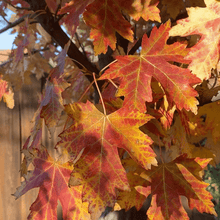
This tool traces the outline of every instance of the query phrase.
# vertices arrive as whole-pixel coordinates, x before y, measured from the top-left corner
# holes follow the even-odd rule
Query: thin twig
[[[73,62],[77,63],[82,67],[81,71],[84,73],[87,73],[88,72],[84,65],[83,65],[79,62],[76,60],[72,58],[70,58]]]
[[[94,81],[90,83],[90,84],[86,89],[79,99],[78,102],[82,102],[81,101],[83,97],[88,91],[91,87],[93,85]]]
[[[6,16],[1,15],[1,16],[7,24],[11,24],[12,23],[8,21],[5,17]]]
[[[8,30],[9,29],[14,27],[19,24],[23,22],[25,18],[30,16],[32,14],[27,14],[23,16],[18,19],[14,22],[11,23],[2,29],[0,30],[0,34]]]
[[[47,47],[39,50],[35,50],[31,51],[31,53],[32,55],[39,52],[46,51],[50,49],[51,48]],[[0,67],[3,67],[7,64],[13,61],[13,58],[9,59],[10,60],[3,62],[5,63],[0,64]],[[29,53],[24,53],[24,55],[25,57],[29,55]]]
[[[218,77],[218,73],[216,68],[214,71],[215,75],[214,73],[215,80],[211,88],[211,89],[215,87],[217,83]]]

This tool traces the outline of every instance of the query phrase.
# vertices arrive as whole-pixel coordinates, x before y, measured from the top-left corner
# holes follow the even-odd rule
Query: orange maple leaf
[[[151,81],[153,76],[161,84],[167,96],[168,101],[171,105],[174,102],[180,110],[183,108],[196,112],[198,102],[195,97],[198,93],[190,86],[200,82],[199,78],[191,74],[189,70],[178,67],[169,63],[171,61],[182,63],[190,63],[183,58],[189,52],[185,48],[186,46],[179,43],[178,42],[171,45],[167,45],[166,42],[168,38],[170,27],[170,20],[158,29],[155,26],[149,39],[145,34],[142,40],[142,48],[140,57],[136,55],[126,56],[118,56],[116,57],[118,61],[112,64],[108,70],[99,79],[113,79],[119,77],[121,78],[121,83],[118,91],[117,96],[125,96],[124,105],[130,109],[137,109],[142,112],[146,112],[145,101],[151,102],[152,98]]]
[[[93,45],[94,43],[94,50],[96,55],[102,53],[106,53],[108,45],[115,51],[116,45],[116,37],[115,35],[116,31],[123,37],[129,41],[133,41],[133,33],[131,29],[131,26],[129,22],[125,20],[121,12],[128,7],[132,10],[132,5],[131,1],[125,1],[119,0],[121,1],[107,0],[96,0],[86,7],[86,11],[82,14],[85,21],[88,26],[93,27],[90,33],[90,37],[94,40]]]
[[[66,105],[65,109],[67,113],[74,121],[73,125],[62,132],[59,136],[61,140],[58,144],[64,147],[72,154],[75,159],[84,147],[94,147],[94,145],[101,147],[100,149],[112,148],[112,150],[116,152],[117,148],[122,148],[126,150],[135,161],[147,169],[150,168],[151,164],[156,164],[155,154],[151,148],[152,140],[146,135],[139,130],[139,127],[148,122],[153,117],[139,112],[137,110],[129,111],[125,108],[120,109],[111,114],[106,115],[101,112],[91,103],[88,100],[87,103],[77,103]]]
[[[133,207],[135,206],[137,210],[140,210],[144,203],[146,199],[146,197],[138,192],[135,188],[137,186],[145,186],[146,184],[146,180],[140,177],[140,172],[141,174],[144,170],[144,168],[140,167],[136,162],[129,157],[130,158],[122,159],[122,164],[125,169],[127,173],[127,177],[130,187],[131,190],[129,191],[121,191],[120,189],[117,198],[117,205],[120,206],[121,209],[125,209],[125,211],[127,211]]]
[[[73,120],[73,124],[58,136],[62,139],[57,145],[64,147],[76,161],[80,153],[82,154],[76,163],[71,179],[70,184],[77,185],[79,180],[84,185],[83,192],[83,201],[89,202],[89,212],[91,213],[92,219],[97,219],[106,206],[113,207],[116,197],[115,188],[123,190],[128,190],[129,186],[125,171],[121,163],[118,153],[118,148],[122,148],[126,150],[134,160],[145,168],[149,168],[152,164],[156,164],[155,154],[149,145],[152,143],[152,140],[138,129],[138,128],[152,118],[151,116],[135,111],[128,111],[122,108],[108,115],[101,113],[92,103],[88,102],[86,104],[82,103],[77,103],[66,105],[65,109],[67,113]]]
[[[30,172],[26,177],[26,179],[13,195],[18,198],[24,194],[31,189],[36,187],[40,187],[39,193],[37,198],[30,208],[31,212],[28,217],[28,219],[37,220],[49,220],[47,219],[56,220],[57,218],[57,210],[58,200],[61,202],[63,214],[63,219],[89,220],[90,216],[87,211],[88,205],[82,202],[81,195],[82,197],[82,186],[78,186],[70,188],[68,185],[70,175],[74,167],[68,163],[62,164],[59,162],[54,161],[52,157],[50,157],[46,149],[42,148],[43,149],[36,149],[31,153],[35,153],[35,159],[33,160],[33,164],[35,167],[34,171]]]
[[[197,136],[207,135],[210,132],[212,135],[213,142],[216,144],[220,139],[220,118],[219,114],[220,110],[220,101],[215,101],[217,102],[210,103],[200,107],[198,113],[199,114],[195,116],[191,114],[188,115],[192,117],[189,117],[190,123],[195,125],[195,128],[190,130],[191,134]]]
[[[160,11],[157,7],[157,6],[159,3],[159,1],[157,0],[147,0],[143,1],[135,0],[132,5],[135,9],[135,11],[130,11],[128,10],[129,15],[131,15],[137,22],[141,16],[145,21],[148,21],[149,20],[161,22],[160,15]],[[127,5],[127,2],[126,3]]]
[[[206,189],[209,184],[203,182],[199,174],[210,161],[210,159],[206,159],[194,158],[192,159],[186,158],[186,154],[182,155],[171,162],[162,164],[157,167],[153,167],[151,170],[143,172],[140,176],[151,182],[147,187],[140,186],[136,186],[137,191],[141,193],[147,197],[152,192],[152,199],[151,206],[147,212],[148,217],[152,220],[165,219],[174,219],[185,220],[189,218],[180,201],[180,196],[184,196],[188,198],[189,202],[189,206],[191,209],[196,208],[200,212],[204,212],[216,215],[216,213],[214,209],[214,205],[211,200],[212,196]]]
[[[118,154],[117,150],[110,146],[102,147],[98,140],[95,144],[93,141],[93,146],[85,149],[82,155],[79,159],[74,166],[74,170],[71,176],[70,181],[70,185],[77,186],[81,183],[83,185],[82,196],[82,202],[89,202],[88,210],[91,214],[91,218],[95,220],[99,218],[101,214],[105,209],[105,207],[113,207],[115,203],[116,199],[116,188],[119,189],[128,191],[130,187],[129,186],[126,174],[121,164]]]

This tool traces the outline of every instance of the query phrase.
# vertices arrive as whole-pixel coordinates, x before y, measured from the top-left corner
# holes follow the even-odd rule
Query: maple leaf
[[[27,139],[22,149],[23,152],[25,152],[30,149],[31,150],[36,149],[40,149],[41,145],[42,133],[42,123],[43,119],[39,117],[41,116],[40,115],[41,107],[39,107],[35,113],[34,117],[32,121],[33,123],[34,121],[34,125],[31,130],[31,133]],[[33,157],[31,157],[27,158],[26,154],[24,153],[25,156],[22,163],[21,173],[22,177],[24,173],[25,175],[27,172],[28,165],[32,162],[32,158],[30,161],[29,159]]]
[[[116,148],[121,148],[125,149],[136,162],[140,164],[145,168],[149,168],[151,164],[156,164],[155,155],[149,144],[152,144],[152,140],[146,135],[142,133],[139,129],[140,126],[148,122],[152,117],[148,115],[138,112],[137,110],[129,111],[125,108],[122,108],[109,115],[106,115],[101,112],[91,103],[88,100],[86,104],[82,103],[77,103],[66,105],[65,109],[67,113],[74,121],[73,125],[68,128],[59,135],[61,141],[57,143],[65,148],[72,154],[74,158],[86,147],[94,147],[94,143],[97,142],[98,146],[101,145],[103,149],[110,147],[116,152]]]
[[[49,0],[45,0],[46,3],[48,8],[49,8],[52,13],[55,13],[58,7],[59,7],[58,2],[59,1]]]
[[[71,103],[76,102],[79,100],[83,102],[93,95],[93,87],[91,87],[90,86],[90,83],[83,73],[82,73],[80,69],[76,68],[73,69],[67,72],[70,74],[71,78],[68,79],[68,83],[72,84],[62,92],[62,96],[66,103]],[[91,88],[89,89],[88,89],[89,87]],[[84,92],[87,91],[86,93]]]
[[[121,83],[118,91],[117,96],[125,96],[124,105],[130,109],[137,109],[142,112],[146,112],[145,101],[150,102],[152,101],[151,81],[153,76],[160,83],[166,94],[169,103],[171,104],[174,102],[180,110],[183,108],[196,112],[197,108],[196,106],[198,102],[195,97],[198,93],[190,86],[200,82],[198,78],[192,74],[191,74],[189,70],[178,67],[169,63],[169,61],[173,61],[181,63],[189,63],[189,61],[184,60],[184,56],[188,53],[186,47],[178,42],[171,45],[167,45],[166,42],[168,38],[170,27],[170,21],[168,21],[158,29],[154,27],[151,33],[151,37],[149,39],[146,34],[143,36],[142,43],[142,50],[140,56],[135,55],[127,56],[118,56],[116,57],[118,61],[112,64],[108,70],[99,78],[102,79],[113,79],[119,77],[121,78]]]
[[[59,55],[57,59],[57,66],[50,71],[49,78],[45,86],[45,90],[44,95],[41,101],[40,108],[40,117],[44,119],[47,126],[51,133],[52,133],[52,128],[56,126],[58,123],[60,119],[62,111],[64,110],[63,106],[63,102],[62,93],[69,85],[63,77],[64,77],[65,58],[70,44],[70,41],[69,41]]]
[[[59,54],[56,60],[57,62],[57,66],[50,71],[50,76],[52,82],[53,78],[59,79],[62,75],[64,72],[65,62],[67,53],[70,45],[70,41],[67,41],[69,42],[65,44],[64,49],[62,49],[62,50]]]
[[[126,191],[119,191],[117,199],[117,202],[121,209],[125,209],[125,211],[127,211],[133,207],[135,206],[138,212],[140,210],[144,203],[146,199],[146,197],[138,192],[134,187],[135,186],[139,185],[143,186],[146,181],[147,180],[142,179],[139,175],[135,175],[131,173],[128,173],[127,176],[131,190],[130,192]]]
[[[201,79],[206,79],[210,77],[211,69],[216,67],[217,63],[219,59],[219,41],[220,33],[219,35],[220,21],[220,4],[214,0],[205,0],[206,6],[205,8],[191,8],[187,9],[189,16],[188,18],[177,21],[177,25],[173,27],[170,31],[170,36],[174,36],[179,35],[183,36],[194,35],[196,34],[201,36],[200,41],[196,45],[192,47],[189,53],[185,58],[193,61],[189,66],[189,68],[195,75]]]
[[[83,185],[82,196],[82,202],[89,202],[88,210],[91,215],[91,219],[98,219],[101,214],[105,209],[106,206],[113,207],[116,199],[116,188],[123,190],[129,190],[129,186],[125,172],[121,164],[118,154],[117,149],[112,148],[114,147],[106,146],[104,149],[98,141],[95,144],[93,141],[93,146],[84,150],[82,155],[79,159],[74,166],[74,170],[71,176],[69,184],[75,186],[79,185],[79,183]]]
[[[175,157],[175,153],[178,151],[182,153],[187,153],[189,157],[193,157],[198,156],[202,158],[213,158],[212,165],[218,164],[220,160],[219,151],[220,146],[219,129],[220,120],[219,116],[220,106],[220,101],[204,105],[199,107],[197,116],[190,112],[185,112],[185,118],[183,119],[176,118],[174,125],[172,127],[172,131],[170,137],[175,137],[172,141],[175,145],[170,147],[173,152],[173,158]],[[182,142],[181,146],[175,139],[178,140],[178,139]],[[183,127],[188,128],[183,130]],[[185,130],[188,130],[187,135]]]
[[[116,198],[115,189],[127,190],[129,189],[129,185],[127,181],[126,173],[120,161],[117,148],[122,148],[126,150],[137,163],[141,164],[144,168],[149,168],[152,164],[156,164],[155,155],[149,145],[153,142],[149,138],[138,129],[141,125],[147,122],[151,117],[137,111],[126,111],[125,108],[120,109],[109,115],[106,115],[96,109],[96,108],[92,103],[88,102],[86,104],[82,103],[77,103],[66,105],[65,109],[67,113],[73,120],[73,124],[59,135],[61,141],[57,144],[68,150],[69,154],[75,159],[84,150],[79,160],[77,161],[71,178],[73,183],[69,183],[74,185],[75,182],[81,181],[84,186],[83,191],[83,201],[89,202],[89,211],[93,219],[96,219],[99,214],[104,210],[105,206],[113,206]]]
[[[85,1],[77,0],[73,0],[75,1],[70,1],[70,2],[65,4],[65,6],[64,6],[59,10],[58,14],[67,14],[63,19],[68,28],[68,30],[69,28],[73,37],[74,33],[75,35],[76,29],[79,25],[79,17],[85,10],[86,6],[92,2],[94,1],[92,0],[83,0]]]
[[[22,149],[22,153],[24,154],[23,162],[22,160],[21,166],[20,173],[21,171],[21,176],[27,175],[28,169],[28,167],[32,162],[34,158],[35,157],[31,154],[31,150],[36,149],[40,149],[41,145],[42,133],[42,128],[36,129],[38,124],[38,126],[40,125],[41,127],[41,120],[39,120],[35,125],[31,132],[30,136],[27,139]]]
[[[220,119],[219,115],[220,109],[220,101],[218,101],[216,102],[210,103],[199,108],[198,115],[194,116],[193,118],[191,114],[190,113],[191,117],[188,119],[190,120],[192,119],[191,123],[197,124],[196,125],[195,129],[191,129],[191,134],[198,135],[203,135],[208,133],[208,131],[210,131],[212,135],[212,138],[215,144],[217,142],[220,140]],[[203,115],[206,118],[202,119]]]
[[[183,123],[182,122],[181,118],[179,115],[175,117],[175,119],[174,123],[171,127],[167,132],[166,137],[162,140],[164,141],[164,145],[169,149],[172,148],[173,151],[173,145],[176,150],[174,151],[174,155],[173,160],[178,154],[178,156],[183,153],[182,150],[190,148],[186,133],[186,128],[188,128],[188,126],[187,122]]]
[[[11,87],[8,86],[8,82],[2,79],[2,75],[0,75],[0,101],[1,101],[3,97],[3,100],[6,104],[8,108],[13,109],[14,107],[14,94]]]
[[[40,119],[40,115],[41,107],[39,107],[35,113],[33,118],[32,121],[33,123],[34,121],[34,125],[32,129],[31,130],[31,134],[30,139],[31,143],[32,141],[36,141],[35,144],[32,145],[33,148],[38,148],[36,147],[40,145],[40,141],[42,133],[42,121],[43,121],[41,117]],[[30,144],[29,145],[28,143],[27,148],[30,148]],[[25,144],[24,146],[26,146]],[[25,148],[26,150],[26,147]]]
[[[117,80],[117,81],[115,80],[112,82],[116,85],[111,84],[113,83],[109,83],[104,84],[102,91],[102,96],[103,100],[107,101],[111,101],[111,100],[115,99],[115,95],[117,91],[117,87],[120,83],[118,79]]]
[[[137,185],[143,186],[146,184],[146,180],[140,177],[140,172],[141,174],[144,170],[143,168],[139,166],[136,162],[129,157],[129,158],[124,159],[122,160],[122,164],[125,169],[127,173],[127,176],[131,190],[129,192],[127,191],[121,191],[120,189],[117,198],[117,205],[119,205],[121,209],[125,209],[125,211],[127,211],[133,207],[135,206],[137,210],[140,210],[143,205],[143,204],[146,199],[146,197],[138,192],[135,188]]]
[[[27,66],[26,70],[28,73],[28,71],[35,74],[37,79],[39,80],[40,79],[43,77],[45,72],[50,72],[51,68],[52,67],[48,64],[48,60],[43,57],[40,53],[35,53],[29,57],[25,57],[24,61]]]
[[[40,117],[43,118],[44,118],[46,124],[49,129],[57,125],[61,116],[62,111],[64,110],[63,105],[63,100],[61,94],[64,89],[67,85],[61,78],[57,80],[54,78],[52,83],[48,81],[46,85],[45,92],[45,96],[41,102],[41,110]]]
[[[42,148],[43,149],[36,149],[32,152],[35,154],[35,159],[33,160],[33,164],[35,167],[34,171],[29,173],[26,177],[25,181],[22,184],[13,195],[18,199],[18,198],[31,189],[36,187],[40,187],[39,193],[37,198],[30,208],[31,212],[28,217],[28,219],[36,220],[40,220],[44,219],[46,220],[50,219],[57,220],[57,208],[58,200],[61,202],[63,214],[63,219],[74,219],[78,220],[91,219],[86,209],[85,203],[83,204],[81,199],[82,193],[82,188],[81,186],[69,188],[68,185],[69,178],[73,168],[68,162],[64,164],[54,161],[52,157],[50,157],[46,149]]]
[[[17,62],[21,61],[24,57],[24,50],[27,49],[29,53],[31,49],[34,48],[36,37],[33,33],[33,31],[30,27],[29,22],[30,22],[28,18],[27,17],[23,20],[25,21],[21,27],[20,26],[20,31],[18,35],[15,39],[14,44],[17,44],[17,47],[15,55],[15,62]]]
[[[161,22],[160,15],[159,16],[160,11],[157,7],[157,6],[159,3],[159,1],[157,0],[147,0],[143,1],[143,2],[139,0],[135,0],[133,4],[131,5],[137,10],[135,11],[129,11],[128,9],[129,14],[137,21],[141,16],[144,20],[148,21],[149,20]]]
[[[167,100],[166,101],[166,96],[164,96],[162,103],[162,104],[159,109],[158,112],[161,113],[162,117],[160,117],[160,121],[163,126],[166,130],[171,127],[171,126],[173,119],[174,113],[176,109],[176,108],[175,104],[172,108],[168,109],[169,106]]]
[[[193,158],[197,157],[204,158],[210,158],[214,159],[209,163],[215,165],[219,159],[218,155],[219,143],[213,143],[213,139],[210,134],[210,130],[205,130],[202,124],[206,124],[200,122],[203,120],[200,113],[200,107],[197,115],[196,116],[191,112],[187,112],[185,111],[179,112],[179,115],[175,117],[175,121],[171,128],[168,130],[165,138],[163,138],[163,143],[168,150],[169,148],[169,158],[174,159],[179,155],[183,154],[187,154],[188,158]]]
[[[104,102],[105,104],[107,114],[110,114],[117,110],[121,108],[123,103],[123,100],[119,98],[114,98],[116,99],[113,99],[107,102]]]
[[[184,196],[188,198],[189,202],[189,206],[191,209],[196,208],[199,212],[203,212],[210,213],[216,215],[216,213],[214,209],[214,205],[211,201],[212,197],[210,193],[205,190],[209,184],[202,181],[199,175],[199,171],[203,170],[204,167],[209,163],[210,159],[204,159],[196,158],[190,159],[186,158],[186,155],[182,155],[173,161],[169,163],[164,163],[156,167],[152,167],[152,169],[141,174],[141,177],[150,180],[151,184],[146,187],[140,186],[136,186],[137,191],[141,193],[147,197],[152,192],[152,199],[151,206],[147,212],[149,219],[181,219],[189,219],[186,212],[181,204],[180,200],[180,196]]]
[[[130,23],[124,19],[123,15],[122,15],[121,11],[126,10],[127,7],[131,7],[131,1],[125,1],[121,0],[117,1],[111,0],[96,0],[86,7],[86,11],[82,14],[85,21],[88,26],[92,27],[90,34],[91,39],[94,39],[94,43],[93,41],[95,55],[102,53],[107,53],[107,47],[110,46],[114,51],[116,47],[116,38],[115,33],[118,32],[121,36],[130,41],[133,41],[133,34]]]

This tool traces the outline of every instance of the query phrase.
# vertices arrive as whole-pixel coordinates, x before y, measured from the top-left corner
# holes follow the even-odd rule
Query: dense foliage
[[[1,0],[0,5],[0,14],[5,23],[2,33],[11,28],[17,34],[9,60],[0,65],[0,97],[10,109],[14,107],[13,95],[24,85],[31,83],[30,76],[34,74],[37,78],[46,80],[33,121],[33,127],[23,147],[24,158],[21,167],[21,174],[24,180],[13,196],[18,198],[34,187],[39,187],[39,194],[35,202],[31,205],[28,219],[57,219],[56,207],[59,199],[63,212],[63,219],[97,220],[107,206],[115,210],[123,209],[128,210],[134,206],[139,210],[148,196],[152,196],[151,205],[146,214],[149,219],[189,219],[181,201],[182,195],[188,199],[189,208],[215,215],[219,212],[219,199],[211,188],[216,181],[210,168],[203,181],[203,174],[209,163],[215,166],[220,162],[219,148],[220,144],[220,107],[218,70],[220,26],[220,2],[212,0],[49,0]],[[56,158],[49,154],[46,146],[42,146],[42,129],[44,125],[52,135],[55,129],[60,129],[59,140],[53,148],[60,154]],[[9,9],[14,12],[9,21],[5,18]],[[35,167],[30,170],[30,163]],[[213,168],[216,173],[220,168]]]

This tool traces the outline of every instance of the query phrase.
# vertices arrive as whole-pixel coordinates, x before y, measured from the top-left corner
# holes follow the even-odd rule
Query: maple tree
[[[181,201],[181,197],[187,197],[190,210],[196,208],[199,212],[217,215],[212,200],[212,194],[205,189],[210,185],[203,180],[203,174],[209,163],[215,166],[219,163],[220,129],[219,75],[218,71],[219,49],[220,2],[215,0],[87,0],[83,1],[79,0],[1,0],[0,5],[0,15],[7,23],[0,33],[12,28],[17,34],[11,54],[8,61],[0,65],[0,96],[9,108],[14,108],[14,93],[24,85],[31,83],[30,76],[34,74],[38,80],[45,79],[44,88],[39,98],[39,104],[33,119],[33,126],[22,150],[23,158],[20,172],[24,180],[14,194],[16,200],[32,188],[39,187],[39,193],[36,200],[30,207],[29,219],[57,219],[56,212],[58,200],[62,203],[63,219],[98,219],[107,206],[115,210],[135,208],[140,210],[145,200],[151,195],[151,204],[145,215],[150,219],[189,219]],[[53,148],[60,155],[56,157],[48,154],[47,147],[42,145],[42,132],[44,125],[52,135],[56,129],[60,128],[59,140]],[[12,10],[15,14],[7,21],[7,9]],[[29,168],[32,163],[34,169]]]

